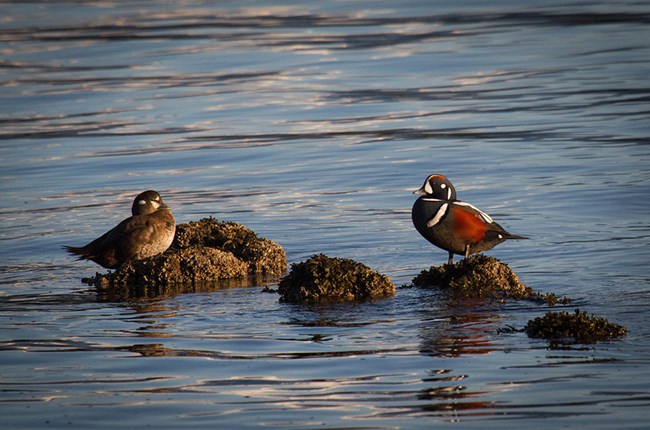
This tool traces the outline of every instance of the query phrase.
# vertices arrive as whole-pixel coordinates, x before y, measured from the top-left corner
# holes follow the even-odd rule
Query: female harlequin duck
[[[527,239],[527,237],[510,234],[498,224],[487,214],[468,203],[456,199],[456,192],[454,187],[445,176],[438,174],[433,174],[426,179],[422,187],[413,193],[423,195],[415,201],[412,210],[412,220],[415,227],[420,234],[430,242],[438,247],[448,251],[449,255],[448,264],[452,263],[454,254],[464,255],[466,259],[471,254],[487,250],[508,239]]]
[[[127,262],[141,259],[157,255],[167,250],[171,244],[174,238],[176,226],[174,218],[170,210],[163,202],[157,191],[149,190],[138,195],[135,199],[132,206],[132,216],[124,220],[105,234],[82,247],[63,246],[69,253],[79,256],[80,260],[92,260],[103,267],[114,269]]]

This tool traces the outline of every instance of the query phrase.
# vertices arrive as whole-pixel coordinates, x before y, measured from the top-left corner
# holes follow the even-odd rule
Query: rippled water
[[[447,423],[462,427],[643,428],[650,417],[650,334],[645,317],[650,305],[650,202],[650,2],[518,2],[311,2],[151,1],[0,1],[0,175],[2,182],[0,246],[0,406],[5,428],[121,428],[139,426],[166,428],[418,428]],[[446,261],[446,253],[429,246],[410,225],[411,191],[433,171],[449,175],[463,199],[483,208],[511,232],[530,236],[532,240],[503,244],[488,253],[508,263],[529,287],[574,298],[573,305],[629,327],[623,341],[557,349],[502,328],[519,327],[548,309],[527,303],[459,303],[433,291],[400,287],[395,298],[367,304],[309,307],[282,304],[261,285],[121,302],[99,295],[78,281],[100,269],[91,263],[74,261],[60,250],[62,244],[82,245],[128,215],[132,196],[145,189],[159,190],[180,223],[208,216],[240,222],[285,246],[290,263],[320,252],[359,260],[404,285],[421,270]]]

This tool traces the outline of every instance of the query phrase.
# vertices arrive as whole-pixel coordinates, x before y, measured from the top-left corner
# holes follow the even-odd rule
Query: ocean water
[[[650,2],[390,2],[154,1],[0,1],[0,366],[0,408],[5,428],[347,428],[504,428],[645,428],[650,417],[650,333],[646,317],[650,304],[650,85]],[[291,264],[318,253],[354,259],[390,276],[398,288],[396,297],[371,303],[311,307],[283,304],[260,285],[128,301],[109,300],[79,281],[102,268],[66,256],[60,245],[83,245],[128,216],[132,197],[146,189],[158,189],[179,223],[210,217],[242,223],[284,247]],[[446,252],[430,246],[411,226],[412,192],[434,171],[449,176],[463,199],[481,208],[512,233],[527,235],[531,240],[507,242],[488,252],[508,264],[528,287],[573,298],[565,310],[582,309],[628,327],[623,340],[555,349],[520,332],[504,332],[550,310],[532,303],[457,302],[437,292],[406,287],[419,271],[446,261]]]

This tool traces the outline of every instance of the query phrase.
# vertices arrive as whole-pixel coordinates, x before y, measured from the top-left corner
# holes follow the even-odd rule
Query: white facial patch
[[[433,194],[433,190],[429,181],[428,180],[425,182],[424,189],[425,193],[428,194]]]
[[[439,223],[446,213],[448,207],[448,203],[444,203],[439,209],[433,218],[430,219],[426,224],[427,227],[432,227]]]
[[[493,219],[487,214],[474,206],[468,203],[460,201],[455,202],[455,203],[461,206],[469,207],[470,208],[478,212],[485,222],[489,223],[493,223]]]
[[[157,201],[151,201],[152,205],[155,209],[158,209],[159,208],[161,204]]]
[[[138,203],[138,205],[142,206],[147,204],[147,201],[145,200],[139,200]]]

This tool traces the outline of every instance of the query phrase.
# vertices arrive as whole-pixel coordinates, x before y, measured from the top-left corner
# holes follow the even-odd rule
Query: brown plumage
[[[83,247],[64,246],[67,252],[77,256],[81,260],[90,260],[106,268],[114,269],[127,262],[154,256],[164,252],[168,249],[174,238],[176,225],[173,215],[156,191],[150,190],[137,195],[132,206],[132,216],[124,220],[112,229]]]

